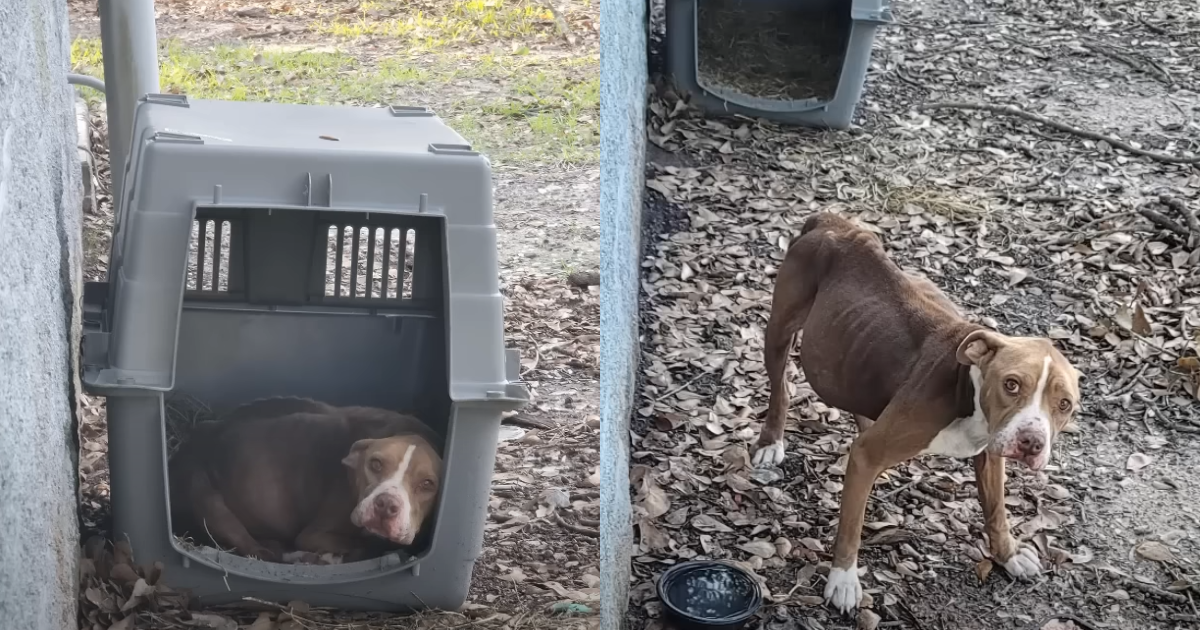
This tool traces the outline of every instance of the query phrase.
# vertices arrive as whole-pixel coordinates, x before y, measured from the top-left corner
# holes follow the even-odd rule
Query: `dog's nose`
[[[1018,447],[1023,454],[1031,456],[1038,456],[1044,450],[1045,442],[1041,435],[1027,434],[1020,437]]]
[[[376,497],[375,502],[376,509],[389,517],[394,517],[400,512],[400,502],[395,498],[385,494],[381,494]]]

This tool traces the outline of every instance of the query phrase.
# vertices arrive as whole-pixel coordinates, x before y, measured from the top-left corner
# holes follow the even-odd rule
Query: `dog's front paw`
[[[758,467],[775,466],[780,464],[784,461],[786,449],[785,443],[782,439],[769,444],[759,446],[753,457],[752,463]]]
[[[1021,579],[1026,579],[1033,578],[1040,574],[1042,570],[1040,560],[1036,552],[1031,548],[1027,546],[1022,546],[1007,560],[1002,563],[1003,568],[1012,576]]]
[[[849,569],[831,568],[824,592],[825,601],[834,608],[844,614],[850,614],[858,605],[862,597],[862,590],[857,573],[857,565],[852,565]]]
[[[320,557],[318,554],[306,551],[292,551],[283,554],[282,561],[291,564],[307,564],[309,565],[318,564]]]
[[[319,557],[319,564],[331,565],[338,564],[342,564],[344,560],[344,556],[342,554],[326,553],[322,553]]]

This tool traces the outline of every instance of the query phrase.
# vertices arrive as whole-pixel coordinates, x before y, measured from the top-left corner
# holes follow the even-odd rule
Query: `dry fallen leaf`
[[[109,626],[107,630],[130,630],[134,627],[133,622],[137,615],[130,615],[123,618]]]
[[[1131,309],[1125,305],[1120,305],[1117,308],[1113,318],[1114,322],[1118,324],[1122,328],[1129,330],[1133,330],[1133,314]]]
[[[648,550],[653,550],[669,548],[671,540],[668,534],[666,533],[647,518],[640,518],[637,523],[640,536],[640,544]]]
[[[857,619],[857,630],[877,630],[881,621],[881,617],[873,611],[864,608],[859,611]]]
[[[1133,453],[1128,458],[1126,464],[1126,469],[1135,472],[1140,470],[1149,465],[1152,461],[1151,457],[1142,453]]]
[[[975,565],[975,573],[980,583],[981,584],[985,583],[993,568],[993,562],[989,559],[984,558]]]
[[[1174,556],[1170,549],[1163,543],[1156,541],[1144,541],[1135,547],[1135,552],[1141,557],[1145,559],[1157,562],[1169,563],[1175,560]]]
[[[1030,276],[1029,270],[1021,268],[1013,268],[1009,270],[1008,281],[1008,286],[1011,287],[1015,286]]]
[[[771,542],[763,540],[757,540],[739,544],[738,548],[760,558],[769,558],[776,555],[776,546]]]
[[[1089,547],[1079,547],[1076,552],[1070,555],[1070,561],[1076,564],[1086,564],[1091,562],[1094,558],[1094,554]]]
[[[261,612],[256,619],[246,630],[275,630],[277,626],[271,617],[271,614],[266,612]]]
[[[670,511],[670,500],[664,491],[656,484],[648,478],[644,480],[643,497],[637,506],[644,510],[648,518],[652,519],[656,519]]]
[[[700,514],[693,518],[691,522],[693,527],[700,531],[710,533],[716,532],[725,533],[729,533],[733,531],[732,529],[712,516],[705,514]]]
[[[1134,333],[1143,336],[1150,336],[1154,333],[1151,324],[1140,302],[1136,306],[1132,317],[1131,328]]]
[[[1046,495],[1055,500],[1062,500],[1068,498],[1071,492],[1061,485],[1056,484],[1052,484],[1045,487]]]
[[[192,613],[191,626],[197,628],[208,630],[238,630],[238,623],[234,620],[226,616],[212,613]]]

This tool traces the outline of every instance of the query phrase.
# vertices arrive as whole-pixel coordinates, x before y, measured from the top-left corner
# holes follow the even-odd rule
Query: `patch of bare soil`
[[[356,615],[313,609],[301,601],[268,605],[250,601],[234,609],[187,611],[187,597],[170,590],[170,577],[151,567],[132,567],[127,560],[128,550],[111,546],[106,423],[103,399],[84,397],[80,422],[81,526],[85,544],[80,599],[80,627],[95,630],[146,628],[251,628],[255,630],[322,629],[533,628],[581,630],[595,627],[598,596],[598,362],[598,281],[583,274],[568,275],[561,254],[568,239],[587,239],[596,224],[594,179],[582,171],[562,171],[539,179],[510,172],[497,173],[497,218],[504,271],[500,282],[506,299],[506,342],[522,352],[521,376],[532,392],[530,406],[504,421],[503,441],[499,444],[483,552],[476,565],[468,604],[460,612],[433,612],[412,616]],[[92,149],[96,159],[97,201],[85,216],[85,280],[105,280],[113,216],[105,122],[102,113],[92,113]],[[598,260],[585,252],[572,261],[584,268],[596,268]]]
[[[629,621],[632,629],[664,627],[653,581],[672,562],[702,557],[733,560],[760,576],[767,602],[750,627],[770,630],[875,627],[952,630],[1140,628],[1182,630],[1200,625],[1200,493],[1195,482],[1200,471],[1200,225],[1200,97],[1194,84],[1200,55],[1200,17],[1190,3],[1089,0],[1054,2],[936,0],[892,5],[900,24],[881,31],[857,128],[844,133],[801,130],[743,118],[703,119],[666,86],[651,101],[647,218],[652,222],[645,261],[641,405],[633,420],[632,478],[638,539]],[[761,351],[776,267],[803,220],[818,210],[847,213],[879,233],[899,265],[929,276],[976,319],[1007,333],[1050,336],[1083,373],[1083,406],[1078,429],[1059,437],[1051,467],[1039,474],[1011,465],[1006,501],[1016,536],[1039,550],[1046,572],[1033,582],[1016,582],[989,560],[969,462],[927,457],[890,470],[876,485],[868,509],[862,558],[869,613],[843,620],[822,604],[847,450],[856,432],[851,417],[821,404],[795,368],[788,457],[779,468],[755,469],[749,459],[768,399]]]
[[[599,169],[591,166],[566,170],[544,169],[535,175],[524,169],[496,172],[494,199],[501,268],[507,271],[537,270],[542,273],[563,276],[575,270],[594,270],[599,268]]]

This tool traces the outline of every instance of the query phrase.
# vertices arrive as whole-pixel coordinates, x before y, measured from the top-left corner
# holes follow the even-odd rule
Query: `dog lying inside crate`
[[[442,467],[439,436],[415,417],[368,407],[336,407],[302,398],[268,398],[245,404],[215,422],[199,422],[169,463],[171,515],[176,534],[245,556],[275,562],[334,564],[377,557],[399,547],[413,546],[437,502]]]

